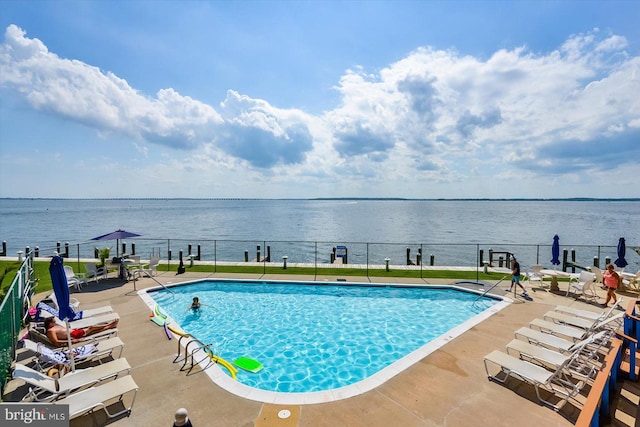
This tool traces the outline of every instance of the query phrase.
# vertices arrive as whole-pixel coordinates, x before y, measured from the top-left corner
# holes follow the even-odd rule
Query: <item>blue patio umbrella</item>
[[[74,319],[76,315],[70,305],[70,300],[69,289],[66,275],[63,264],[63,259],[55,252],[50,264],[49,270],[52,281],[52,285],[58,304],[58,317],[65,322],[67,330],[68,347],[71,349],[71,340],[69,320]],[[73,353],[72,350],[70,356],[72,370],[75,371]]]
[[[626,250],[625,240],[622,236],[619,240],[617,251],[618,259],[614,260],[614,264],[620,268],[625,268],[628,264],[625,258]]]
[[[559,256],[560,254],[559,237],[557,234],[553,237],[552,252],[552,259],[549,261],[554,265],[559,265],[560,263]]]
[[[119,254],[119,240],[132,237],[138,237],[141,235],[136,233],[130,232],[120,229],[116,230],[116,231],[103,235],[90,239],[93,240],[116,240],[116,256],[120,255]]]

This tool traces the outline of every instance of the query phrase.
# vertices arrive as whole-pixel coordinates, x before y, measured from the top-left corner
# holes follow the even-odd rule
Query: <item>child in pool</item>
[[[191,303],[186,311],[191,310],[195,312],[198,312],[201,307],[201,306],[205,305],[198,300],[200,299],[196,296],[194,296],[193,299],[192,303]]]

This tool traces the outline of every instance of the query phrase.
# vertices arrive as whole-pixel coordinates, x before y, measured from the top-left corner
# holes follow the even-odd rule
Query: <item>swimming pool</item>
[[[438,287],[304,282],[300,283],[235,280],[203,280],[171,287],[171,291],[159,290],[147,293],[149,306],[156,303],[169,315],[171,322],[206,343],[212,343],[214,352],[230,362],[244,355],[257,360],[265,366],[258,374],[239,371],[238,380],[245,387],[239,387],[227,376],[215,375],[215,381],[232,392],[257,400],[284,403],[309,403],[349,397],[377,386],[419,360],[446,342],[501,308],[500,301],[450,287]],[[187,308],[196,294],[205,305],[196,314]]]

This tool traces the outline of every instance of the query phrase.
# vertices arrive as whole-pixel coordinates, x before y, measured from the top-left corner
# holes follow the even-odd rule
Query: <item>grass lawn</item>
[[[400,269],[394,270],[392,265],[389,272],[384,269],[336,268],[289,267],[285,270],[282,266],[224,265],[196,264],[192,267],[186,267],[187,271],[196,272],[202,272],[266,274],[293,275],[308,275],[313,276],[317,274],[331,276],[368,277],[366,276],[381,278],[389,277],[398,278],[433,278],[459,280],[497,281],[504,277],[506,273],[490,273],[486,274],[481,270],[477,273],[473,271],[441,270],[408,270]],[[17,261],[0,261],[0,298],[3,297],[14,278],[21,264]],[[42,261],[34,261],[34,270],[36,281],[36,293],[52,290],[51,280],[48,269],[50,262]],[[178,266],[174,264],[169,265],[165,263],[158,266],[158,271],[177,271]],[[66,264],[72,266],[74,270],[84,272],[84,265],[70,259]]]

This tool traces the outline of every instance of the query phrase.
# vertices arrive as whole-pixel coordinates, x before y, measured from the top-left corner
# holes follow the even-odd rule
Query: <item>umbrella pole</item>
[[[70,354],[71,368],[72,372],[76,371],[75,370],[74,356],[74,352],[72,348],[72,344],[71,331],[68,319],[65,319],[66,326],[67,332],[67,337],[69,353]]]

